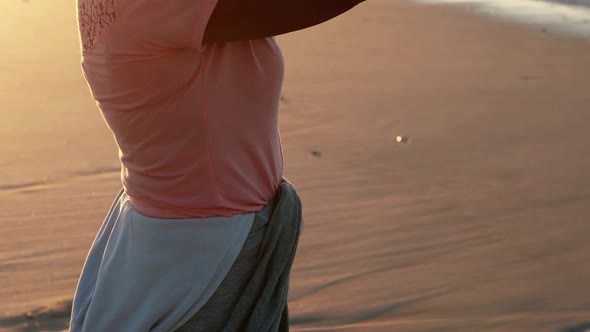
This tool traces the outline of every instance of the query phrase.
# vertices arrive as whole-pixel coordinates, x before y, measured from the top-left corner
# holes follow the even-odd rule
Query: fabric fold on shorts
[[[259,240],[255,234],[249,235],[243,249],[225,279],[207,304],[192,318],[174,332],[285,332],[289,331],[288,294],[290,273],[296,252],[301,231],[302,215],[302,205],[296,190],[284,177],[274,199],[274,205],[271,216],[267,220],[263,236]],[[260,220],[257,214],[254,223],[257,228]]]
[[[194,315],[207,301],[218,287],[236,259],[251,228],[255,213],[240,214],[229,217],[217,217],[182,219],[162,219],[145,216],[134,210],[125,192],[121,190],[113,203],[102,226],[93,243],[83,268],[74,299],[70,328],[71,332],[122,331],[148,331],[161,332],[170,331],[172,327],[184,318]]]

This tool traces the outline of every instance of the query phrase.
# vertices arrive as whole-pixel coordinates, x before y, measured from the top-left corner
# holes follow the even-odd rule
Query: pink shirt
[[[283,56],[273,37],[239,42],[202,44],[205,26],[218,0],[79,0],[83,58],[82,68],[93,95],[119,147],[124,189],[135,209],[144,215],[157,218],[189,218],[232,215],[260,210],[273,196],[279,185],[283,170],[283,158],[278,126],[278,107],[284,72]]]

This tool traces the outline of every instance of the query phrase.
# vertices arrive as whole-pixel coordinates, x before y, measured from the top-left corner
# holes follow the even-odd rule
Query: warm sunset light
[[[590,115],[590,0],[0,0],[0,332],[192,332],[196,331],[457,332],[590,332],[589,282],[590,278],[590,146],[588,138]]]

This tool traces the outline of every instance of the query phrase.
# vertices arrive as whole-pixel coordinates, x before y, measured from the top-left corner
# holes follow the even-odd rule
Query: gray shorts
[[[260,211],[256,213],[252,227],[244,244],[237,258],[226,276],[216,291],[204,306],[188,321],[176,330],[176,332],[209,332],[222,331],[243,291],[251,278],[257,266],[257,259],[267,226],[275,204],[275,198]]]

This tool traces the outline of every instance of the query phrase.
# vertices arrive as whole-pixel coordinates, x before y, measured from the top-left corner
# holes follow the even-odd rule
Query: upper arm
[[[208,25],[205,38],[212,41],[228,41],[254,39],[274,36],[307,28],[327,21],[347,11],[365,0],[219,0]]]

